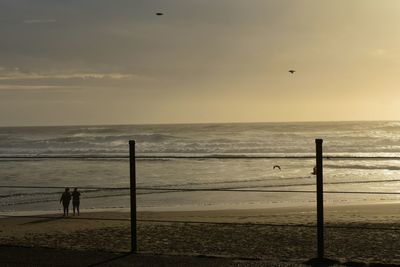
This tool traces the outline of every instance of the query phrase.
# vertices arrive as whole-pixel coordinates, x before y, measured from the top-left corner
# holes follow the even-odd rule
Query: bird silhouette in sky
[[[162,16],[164,14],[160,12],[157,12],[156,15],[158,16]]]
[[[293,74],[297,71],[292,69],[288,71],[289,73]]]

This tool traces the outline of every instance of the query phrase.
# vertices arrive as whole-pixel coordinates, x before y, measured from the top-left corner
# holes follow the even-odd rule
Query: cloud
[[[23,23],[28,24],[41,24],[54,23],[58,22],[54,19],[27,19],[29,20],[24,20]]]
[[[27,90],[36,90],[34,91],[43,90],[57,90],[72,89],[72,87],[70,86],[66,86],[46,85],[24,85],[6,84],[0,84],[0,91],[4,91]]]
[[[88,72],[78,72],[70,73],[72,72],[58,73],[52,72],[48,73],[30,72],[25,71],[21,71],[18,67],[11,70],[8,70],[4,68],[0,68],[0,81],[23,80],[66,80],[70,79],[87,80],[97,80],[101,79],[108,80],[120,80],[129,79],[137,77],[137,75],[126,73],[110,73]]]

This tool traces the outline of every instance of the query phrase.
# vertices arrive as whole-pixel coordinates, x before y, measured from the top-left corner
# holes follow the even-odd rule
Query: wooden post
[[[317,247],[318,259],[324,259],[324,226],[323,203],[323,164],[322,147],[323,139],[316,139],[316,173],[317,205]]]
[[[135,141],[130,139],[129,143],[129,147],[130,169],[130,198],[131,232],[131,253],[137,253],[137,229],[136,206],[136,166],[135,145]]]

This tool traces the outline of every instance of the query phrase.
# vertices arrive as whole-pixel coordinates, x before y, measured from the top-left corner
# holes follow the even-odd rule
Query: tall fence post
[[[316,145],[316,172],[317,206],[317,242],[318,258],[323,260],[324,256],[324,218],[323,211],[324,213],[323,204],[323,156],[322,147],[323,139],[315,139]]]
[[[129,143],[129,147],[130,169],[130,204],[131,226],[131,253],[137,253],[137,229],[136,206],[136,166],[135,145],[135,141],[130,139]]]

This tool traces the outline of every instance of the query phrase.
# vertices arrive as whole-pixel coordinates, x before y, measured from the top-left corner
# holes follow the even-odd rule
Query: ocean
[[[315,138],[322,138],[324,155],[330,157],[324,160],[324,190],[329,191],[353,193],[327,193],[324,198],[326,205],[341,205],[382,202],[395,202],[400,200],[397,194],[359,194],[355,192],[400,192],[400,159],[392,158],[334,158],[339,156],[354,157],[400,157],[400,122],[308,122],[304,123],[249,123],[193,124],[83,126],[35,127],[0,127],[0,213],[47,212],[57,212],[61,209],[59,199],[64,187],[79,187],[81,192],[81,210],[129,209],[129,177],[128,140],[137,140],[136,155],[148,157],[137,161],[137,204],[139,210],[157,211],[242,209],[315,205],[315,194],[300,192],[261,192],[266,191],[315,191],[315,176],[312,172],[316,159],[300,158],[306,156],[315,156]],[[72,159],[60,158],[40,159],[35,156],[102,156],[111,158],[84,158]],[[208,191],[179,191],[179,189],[240,189],[240,192]],[[11,188],[3,186],[50,187],[56,188]],[[173,156],[198,156],[203,158],[167,158]],[[159,188],[164,190],[144,190],[139,188]],[[18,156],[28,156],[33,158],[12,159]],[[273,165],[279,165],[281,169],[273,169]],[[219,156],[228,156],[232,158],[214,158]],[[273,158],[252,158],[256,156]],[[260,192],[241,192],[251,190]]]

